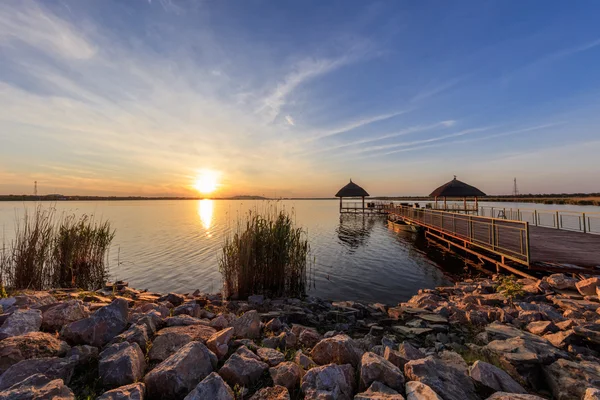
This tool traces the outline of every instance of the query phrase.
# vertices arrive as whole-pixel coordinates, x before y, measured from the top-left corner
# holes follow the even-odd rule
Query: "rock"
[[[124,299],[115,299],[112,303],[97,310],[92,316],[76,321],[64,326],[61,332],[61,336],[69,342],[76,344],[87,344],[98,347],[102,347],[109,342],[116,336],[125,330],[128,323],[128,301]]]
[[[491,396],[486,399],[487,400],[547,400],[543,398],[538,396],[526,394],[516,394],[504,392],[496,392]]]
[[[223,358],[227,354],[228,350],[228,344],[232,338],[234,332],[234,328],[230,327],[217,332],[212,335],[206,342],[206,346],[214,353],[215,353],[219,360]]]
[[[286,387],[280,386],[276,386],[270,387],[263,388],[256,392],[249,400],[290,400],[290,396],[288,391]]]
[[[210,326],[218,330],[221,330],[226,328],[229,326],[229,322],[225,316],[224,315],[220,315],[210,321],[209,326]]]
[[[230,387],[223,380],[217,373],[213,372],[205,378],[186,396],[184,400],[209,400],[207,399],[216,400],[235,400],[234,393]]]
[[[183,398],[198,385],[197,384],[210,374],[216,366],[217,359],[215,355],[201,342],[193,341],[183,346],[147,374],[144,379],[146,386],[147,394],[149,399],[178,398]]]
[[[560,322],[558,322],[555,324],[558,329],[561,330],[568,330],[572,328],[577,325],[576,324],[575,321],[571,319],[567,319],[567,320]]]
[[[554,361],[558,358],[568,357],[567,353],[557,349],[549,342],[545,339],[534,336],[538,340],[533,340],[529,338],[518,337],[504,340],[496,340],[489,343],[485,348],[487,350],[497,354],[505,359],[512,364],[540,364],[548,364]]]
[[[52,379],[60,379],[68,383],[72,377],[76,363],[70,361],[64,358],[52,357],[54,358],[38,358],[25,360],[21,361],[7,369],[0,377],[0,390],[7,389],[17,384],[27,378],[36,374],[42,374]]]
[[[458,371],[457,369],[447,366],[443,363],[430,356],[426,358],[411,361],[406,364],[404,370],[407,379],[418,381],[430,387],[437,393],[442,393],[445,400],[478,400],[479,398],[476,393],[472,380],[465,374]]]
[[[130,316],[129,320],[132,325],[141,325],[145,326],[147,331],[148,335],[154,335],[159,327],[161,327],[164,323],[164,322],[159,312],[154,310],[148,312],[144,314],[134,314]]]
[[[51,379],[42,374],[36,374],[0,393],[0,400],[42,400],[46,399],[50,400],[74,400],[75,397],[73,393],[64,383],[61,379]]]
[[[279,318],[273,318],[265,324],[265,329],[272,332],[278,332],[282,329],[283,325]]]
[[[396,391],[390,388],[379,382],[373,382],[373,384],[365,391],[356,395],[353,400],[404,400],[404,397]]]
[[[520,311],[518,316],[518,320],[524,324],[528,324],[535,321],[541,321],[543,318],[543,314],[537,311]]]
[[[362,354],[363,353],[354,341],[348,335],[336,335],[336,336],[322,340],[315,345],[310,354],[312,359],[318,364],[321,365],[332,363],[340,364],[350,364],[355,367],[359,365]]]
[[[588,388],[585,393],[583,400],[600,400],[600,389],[592,388]]]
[[[259,306],[263,304],[264,300],[264,296],[262,295],[250,295],[252,296],[248,296],[248,302],[252,305],[257,305]]]
[[[164,296],[163,296],[158,299],[159,302],[168,302],[172,304],[174,306],[178,306],[182,304],[185,300],[185,297],[182,295],[174,293],[170,293]]]
[[[244,356],[234,352],[221,368],[219,372],[223,379],[231,385],[249,386],[257,381],[268,367],[266,363],[249,356]]]
[[[0,328],[0,340],[13,336],[22,335],[26,333],[39,331],[42,321],[42,311],[35,309],[18,309],[6,319]]]
[[[244,345],[237,349],[235,353],[238,354],[243,357],[250,358],[254,359],[258,361],[261,361],[260,357],[254,353],[247,347]]]
[[[319,333],[314,330],[310,329],[305,329],[300,332],[300,334],[298,337],[298,342],[307,348],[311,348],[315,346],[321,339],[321,335],[317,334]]]
[[[82,300],[70,300],[56,305],[43,312],[42,317],[42,328],[49,331],[60,331],[64,325],[89,317],[90,313],[87,307],[84,306]]]
[[[576,279],[568,277],[563,274],[554,274],[549,276],[544,279],[553,289],[566,290],[576,290],[577,286],[576,285],[578,281]]]
[[[92,346],[86,345],[81,345],[72,347],[66,356],[70,361],[78,365],[85,365],[94,360],[98,359],[99,354],[97,348]]]
[[[433,332],[433,329],[428,328],[424,328],[412,327],[400,325],[396,325],[391,328],[396,332],[404,336],[418,336],[427,334]]]
[[[245,313],[241,316],[237,318],[233,321],[231,325],[234,329],[234,334],[236,337],[253,339],[260,336],[260,317],[256,310],[252,310]]]
[[[320,400],[325,399],[348,400],[352,399],[354,380],[354,370],[352,366],[348,364],[343,365],[331,364],[313,368],[308,371],[302,379],[301,388],[305,396],[305,400]]]
[[[558,400],[573,399],[581,399],[585,396],[586,389],[591,387],[600,388],[600,364],[593,362],[583,361],[579,362],[569,361],[565,359],[560,359],[550,365],[543,368],[546,376],[546,380],[552,392],[554,398]]]
[[[411,381],[406,384],[406,400],[442,400],[430,387],[420,382],[415,381]]]
[[[144,400],[145,390],[145,385],[138,382],[111,390],[105,392],[95,400]]]
[[[100,353],[99,368],[99,375],[105,387],[113,388],[130,384],[138,381],[143,377],[146,364],[144,354],[137,343],[132,343],[125,342],[111,345],[106,348]]]
[[[598,308],[598,303],[596,302],[585,300],[577,300],[562,298],[553,297],[552,302],[560,308],[568,311],[569,310],[579,313],[583,314],[587,311],[595,312]]]
[[[262,347],[257,349],[257,354],[261,360],[265,362],[271,367],[273,367],[286,360],[284,354],[274,349],[270,348],[264,348]]]
[[[166,318],[165,320],[165,324],[167,327],[180,326],[197,325],[201,325],[210,326],[210,322],[184,314],[180,315]]]
[[[586,324],[579,326],[573,327],[573,332],[577,335],[588,340],[593,343],[600,344],[600,324],[596,323],[592,324]]]
[[[41,332],[31,332],[23,335],[10,337],[0,341],[0,374],[4,373],[8,368],[23,360],[34,358],[53,357],[61,357],[66,355],[70,348],[67,343],[58,339],[54,336],[50,334]]]
[[[397,391],[403,391],[405,382],[403,373],[398,367],[382,357],[371,352],[367,352],[361,357],[360,376],[360,388],[365,389],[369,387],[374,381],[378,381]]]
[[[438,358],[442,361],[442,363],[449,367],[453,368],[466,375],[468,374],[468,365],[464,360],[461,355],[453,351],[444,350],[438,354]]]
[[[549,321],[535,321],[528,324],[526,328],[529,332],[539,336],[543,335],[547,333],[556,333],[559,329],[553,322]]]
[[[407,360],[414,360],[424,358],[426,357],[426,355],[408,342],[407,343],[406,341],[399,345],[398,353],[399,352],[401,356]]]
[[[600,279],[596,277],[583,280],[576,283],[576,287],[580,294],[587,296],[593,296],[597,294],[597,288],[600,287]]]
[[[503,391],[513,393],[527,394],[527,391],[506,372],[488,363],[477,360],[469,369],[469,373],[472,379],[484,387],[497,391]]]
[[[169,316],[170,312],[169,308],[168,308],[163,305],[152,303],[146,303],[136,308],[132,311],[132,313],[137,314],[137,313],[146,314],[152,311],[155,311],[159,313],[161,318],[165,318]]]
[[[201,318],[203,312],[203,308],[199,304],[193,303],[186,303],[181,305],[174,308],[173,311],[173,316],[183,315],[187,315],[196,318]]]
[[[543,338],[549,341],[553,345],[558,348],[564,349],[570,344],[576,335],[575,334],[574,330],[569,330],[567,331],[562,331],[552,334],[546,334]]]
[[[295,363],[299,365],[304,369],[307,370],[311,368],[316,367],[316,363],[310,358],[304,354],[301,350],[298,350],[295,355],[294,360]]]
[[[394,350],[390,347],[386,346],[384,350],[383,357],[394,365],[402,370],[403,370],[405,364],[410,360],[403,357],[399,351]]]
[[[543,319],[552,321],[556,323],[564,320],[563,314],[551,305],[542,303],[538,304],[534,304],[530,303],[521,302],[516,304],[517,308],[527,311],[535,311],[539,312],[544,316]]]
[[[299,385],[304,373],[303,369],[298,365],[292,362],[280,362],[277,366],[269,368],[269,372],[275,385],[280,385],[285,387],[290,390],[294,389],[295,387]]]
[[[213,328],[202,325],[191,325],[187,326],[180,326],[164,328],[158,332],[153,342],[149,355],[150,360],[157,361],[162,361],[164,360],[188,343],[195,341],[205,343],[216,332]]]

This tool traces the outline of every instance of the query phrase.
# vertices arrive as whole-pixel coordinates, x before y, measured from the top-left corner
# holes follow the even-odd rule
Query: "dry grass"
[[[219,268],[224,280],[224,294],[228,297],[244,298],[253,294],[262,294],[273,297],[286,296],[298,297],[305,294],[307,279],[307,268],[310,249],[308,244],[306,232],[301,228],[296,227],[293,217],[283,209],[279,209],[276,205],[269,205],[266,210],[250,212],[242,219],[238,219],[237,230],[225,241],[219,261]]]

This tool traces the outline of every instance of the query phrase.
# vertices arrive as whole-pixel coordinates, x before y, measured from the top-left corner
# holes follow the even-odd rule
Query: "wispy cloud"
[[[396,112],[367,117],[357,120],[351,122],[339,127],[315,132],[315,133],[309,135],[308,140],[317,140],[349,132],[356,129],[373,123],[390,119],[399,116],[408,112],[410,110],[402,110]]]
[[[294,126],[295,124],[295,122],[293,118],[289,115],[288,114],[285,118],[287,123],[290,125]]]
[[[417,103],[436,96],[437,95],[447,91],[457,86],[457,85],[466,78],[462,77],[458,77],[447,81],[440,84],[432,84],[425,87],[413,97],[410,101],[412,103]]]

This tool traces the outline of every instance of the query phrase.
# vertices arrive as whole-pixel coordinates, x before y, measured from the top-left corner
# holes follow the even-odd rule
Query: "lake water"
[[[235,228],[237,219],[252,209],[263,209],[274,202],[222,200],[178,200],[174,201],[105,201],[42,203],[57,208],[59,213],[91,214],[109,220],[117,231],[110,255],[111,278],[129,281],[132,287],[162,292],[173,291],[185,293],[197,290],[215,293],[221,289],[222,283],[217,261],[225,237]],[[292,200],[278,202],[279,206],[293,211],[298,225],[306,228],[314,259],[314,284],[309,294],[333,300],[354,300],[392,304],[407,300],[421,288],[430,288],[450,283],[446,273],[461,272],[462,267],[442,253],[430,248],[415,234],[408,232],[396,233],[388,228],[385,218],[354,215],[339,216],[337,200]],[[14,234],[15,219],[22,215],[25,207],[32,208],[34,203],[0,202],[0,229],[5,243],[9,243]],[[501,203],[503,207],[517,206],[509,203]],[[599,207],[584,207],[589,210]]]

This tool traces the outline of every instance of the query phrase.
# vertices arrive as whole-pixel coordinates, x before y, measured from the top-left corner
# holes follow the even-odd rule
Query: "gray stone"
[[[342,365],[332,364],[312,368],[302,377],[301,388],[305,396],[305,400],[320,400],[325,399],[348,400],[352,399],[354,382],[354,368],[349,364]]]
[[[295,355],[294,360],[294,362],[301,366],[303,369],[307,370],[311,368],[316,367],[316,363],[309,357],[304,354],[301,350],[298,350]]]
[[[12,366],[3,373],[0,377],[0,390],[7,389],[29,377],[38,374],[42,374],[52,379],[60,379],[67,383],[69,382],[73,374],[76,363],[64,358],[53,357],[49,358],[39,358],[23,360]]]
[[[312,359],[318,364],[321,365],[332,363],[340,364],[350,364],[355,367],[359,365],[363,352],[349,336],[345,335],[336,335],[336,336],[322,340],[315,345],[310,354]]]
[[[430,387],[437,393],[443,394],[444,400],[478,400],[479,398],[476,393],[472,380],[465,374],[460,372],[458,369],[450,367],[430,356],[426,358],[411,361],[406,364],[404,370],[406,378],[410,380],[418,381]]]
[[[577,289],[576,285],[578,281],[576,279],[563,275],[565,274],[554,274],[549,276],[544,279],[553,289],[566,290],[575,290]]]
[[[199,304],[193,303],[187,303],[179,306],[173,309],[173,316],[183,315],[187,315],[196,318],[201,318],[203,310]]]
[[[492,395],[485,400],[546,400],[546,399],[535,395],[523,394],[518,394],[503,392],[497,392]]]
[[[145,394],[145,387],[144,383],[139,382],[120,387],[115,389],[104,392],[104,393],[100,396],[95,400],[144,400]]]
[[[553,322],[549,321],[536,321],[528,324],[526,328],[529,332],[539,336],[549,333],[556,333],[559,329]]]
[[[100,353],[99,370],[99,375],[104,386],[110,388],[118,387],[130,384],[139,380],[143,377],[146,364],[144,354],[137,343],[124,342],[115,344],[109,346]]]
[[[241,386],[247,386],[256,382],[268,367],[268,365],[260,360],[250,356],[241,355],[237,353],[232,354],[219,371],[219,373],[227,383],[233,386],[237,384]]]
[[[229,325],[229,320],[223,315],[218,315],[218,316],[211,320],[209,324],[209,326],[210,326],[218,330],[226,329]]]
[[[554,398],[559,400],[574,399],[583,399],[587,388],[600,388],[600,364],[595,362],[583,361],[579,362],[569,361],[565,359],[560,359],[550,365],[544,367],[544,372],[546,376],[546,380],[551,389]]]
[[[442,400],[442,398],[437,395],[430,387],[420,382],[416,381],[411,381],[406,383],[406,400]]]
[[[321,339],[321,335],[316,331],[311,329],[305,329],[300,332],[300,333],[298,337],[298,342],[307,348],[311,348],[315,346]]]
[[[578,335],[576,335],[574,330],[568,330],[566,331],[561,331],[556,333],[543,335],[543,338],[547,340],[554,346],[561,349],[565,349],[574,339]]]
[[[143,324],[141,325],[132,325],[129,329],[122,333],[118,335],[113,339],[113,343],[119,343],[123,342],[136,343],[141,348],[143,352],[146,352],[147,347],[149,340],[149,336],[147,330],[147,326]]]
[[[181,314],[173,317],[169,317],[165,319],[165,325],[168,327],[180,326],[197,325],[201,325],[210,326],[210,321],[197,318],[185,314]]]
[[[277,386],[263,388],[256,392],[249,400],[290,400],[290,396],[287,388],[281,386],[275,385]]]
[[[13,336],[22,335],[31,332],[39,331],[42,321],[42,311],[35,309],[18,309],[6,319],[0,328],[0,340]]]
[[[407,360],[414,360],[424,358],[426,357],[426,355],[408,342],[407,343],[406,341],[399,345],[398,351],[402,357],[406,359]]]
[[[239,338],[247,338],[252,339],[256,338],[260,336],[260,331],[261,327],[260,322],[260,317],[256,310],[252,310],[245,313],[241,316],[235,319],[230,325],[234,328],[234,335]]]
[[[361,358],[360,377],[360,388],[364,390],[370,386],[373,382],[378,381],[395,390],[402,392],[404,389],[405,380],[402,371],[396,366],[382,357],[370,352],[366,352]]]
[[[354,396],[354,400],[404,400],[404,397],[396,391],[379,382],[373,382],[369,388],[365,391]]]
[[[149,399],[178,398],[183,398],[198,385],[197,384],[210,374],[216,366],[217,358],[203,343],[194,341],[187,344],[182,347],[152,370],[145,376],[144,381],[146,385],[147,394]]]
[[[0,400],[74,400],[75,397],[73,393],[64,383],[61,379],[52,379],[42,374],[36,374],[7,389],[0,392]]]
[[[304,371],[298,364],[291,362],[281,362],[277,366],[269,368],[269,372],[275,385],[280,385],[285,387],[290,390],[294,389],[295,387],[299,385],[301,380],[304,375]]]
[[[579,326],[573,326],[573,332],[577,335],[586,339],[593,343],[600,344],[600,324],[596,323],[591,324],[586,324]]]
[[[545,339],[534,335],[528,334],[532,336],[520,337],[516,337],[504,340],[495,340],[486,345],[485,349],[494,353],[504,358],[511,364],[550,364],[558,358],[564,358],[569,357],[567,353],[558,349]]]
[[[227,354],[229,349],[228,344],[232,338],[234,333],[234,328],[230,327],[214,333],[207,341],[206,344],[209,349],[214,353],[215,353],[219,360],[223,358]]]
[[[265,362],[271,367],[273,367],[285,361],[285,357],[284,354],[274,349],[261,347],[257,349],[257,354],[261,360]]]
[[[527,394],[526,390],[509,375],[509,374],[493,365],[477,360],[469,369],[469,373],[472,379],[481,385],[486,388],[492,389],[495,391],[503,391],[513,393]]]
[[[227,383],[216,373],[213,372],[205,378],[186,396],[184,400],[235,400],[234,393]]]
[[[50,357],[61,357],[66,355],[70,348],[67,343],[58,339],[54,336],[50,334],[41,332],[32,332],[17,336],[13,336],[0,341],[0,375],[12,366],[23,360],[35,358]]]
[[[188,343],[195,341],[205,343],[216,332],[213,328],[202,325],[189,325],[187,326],[179,326],[164,328],[157,333],[149,353],[150,360],[155,361],[162,361],[164,360]]]
[[[66,340],[74,344],[87,344],[98,347],[102,347],[109,342],[116,336],[126,329],[128,322],[128,301],[125,299],[115,299],[112,303],[97,310],[92,316],[76,321],[64,326],[61,332],[61,336]]]

